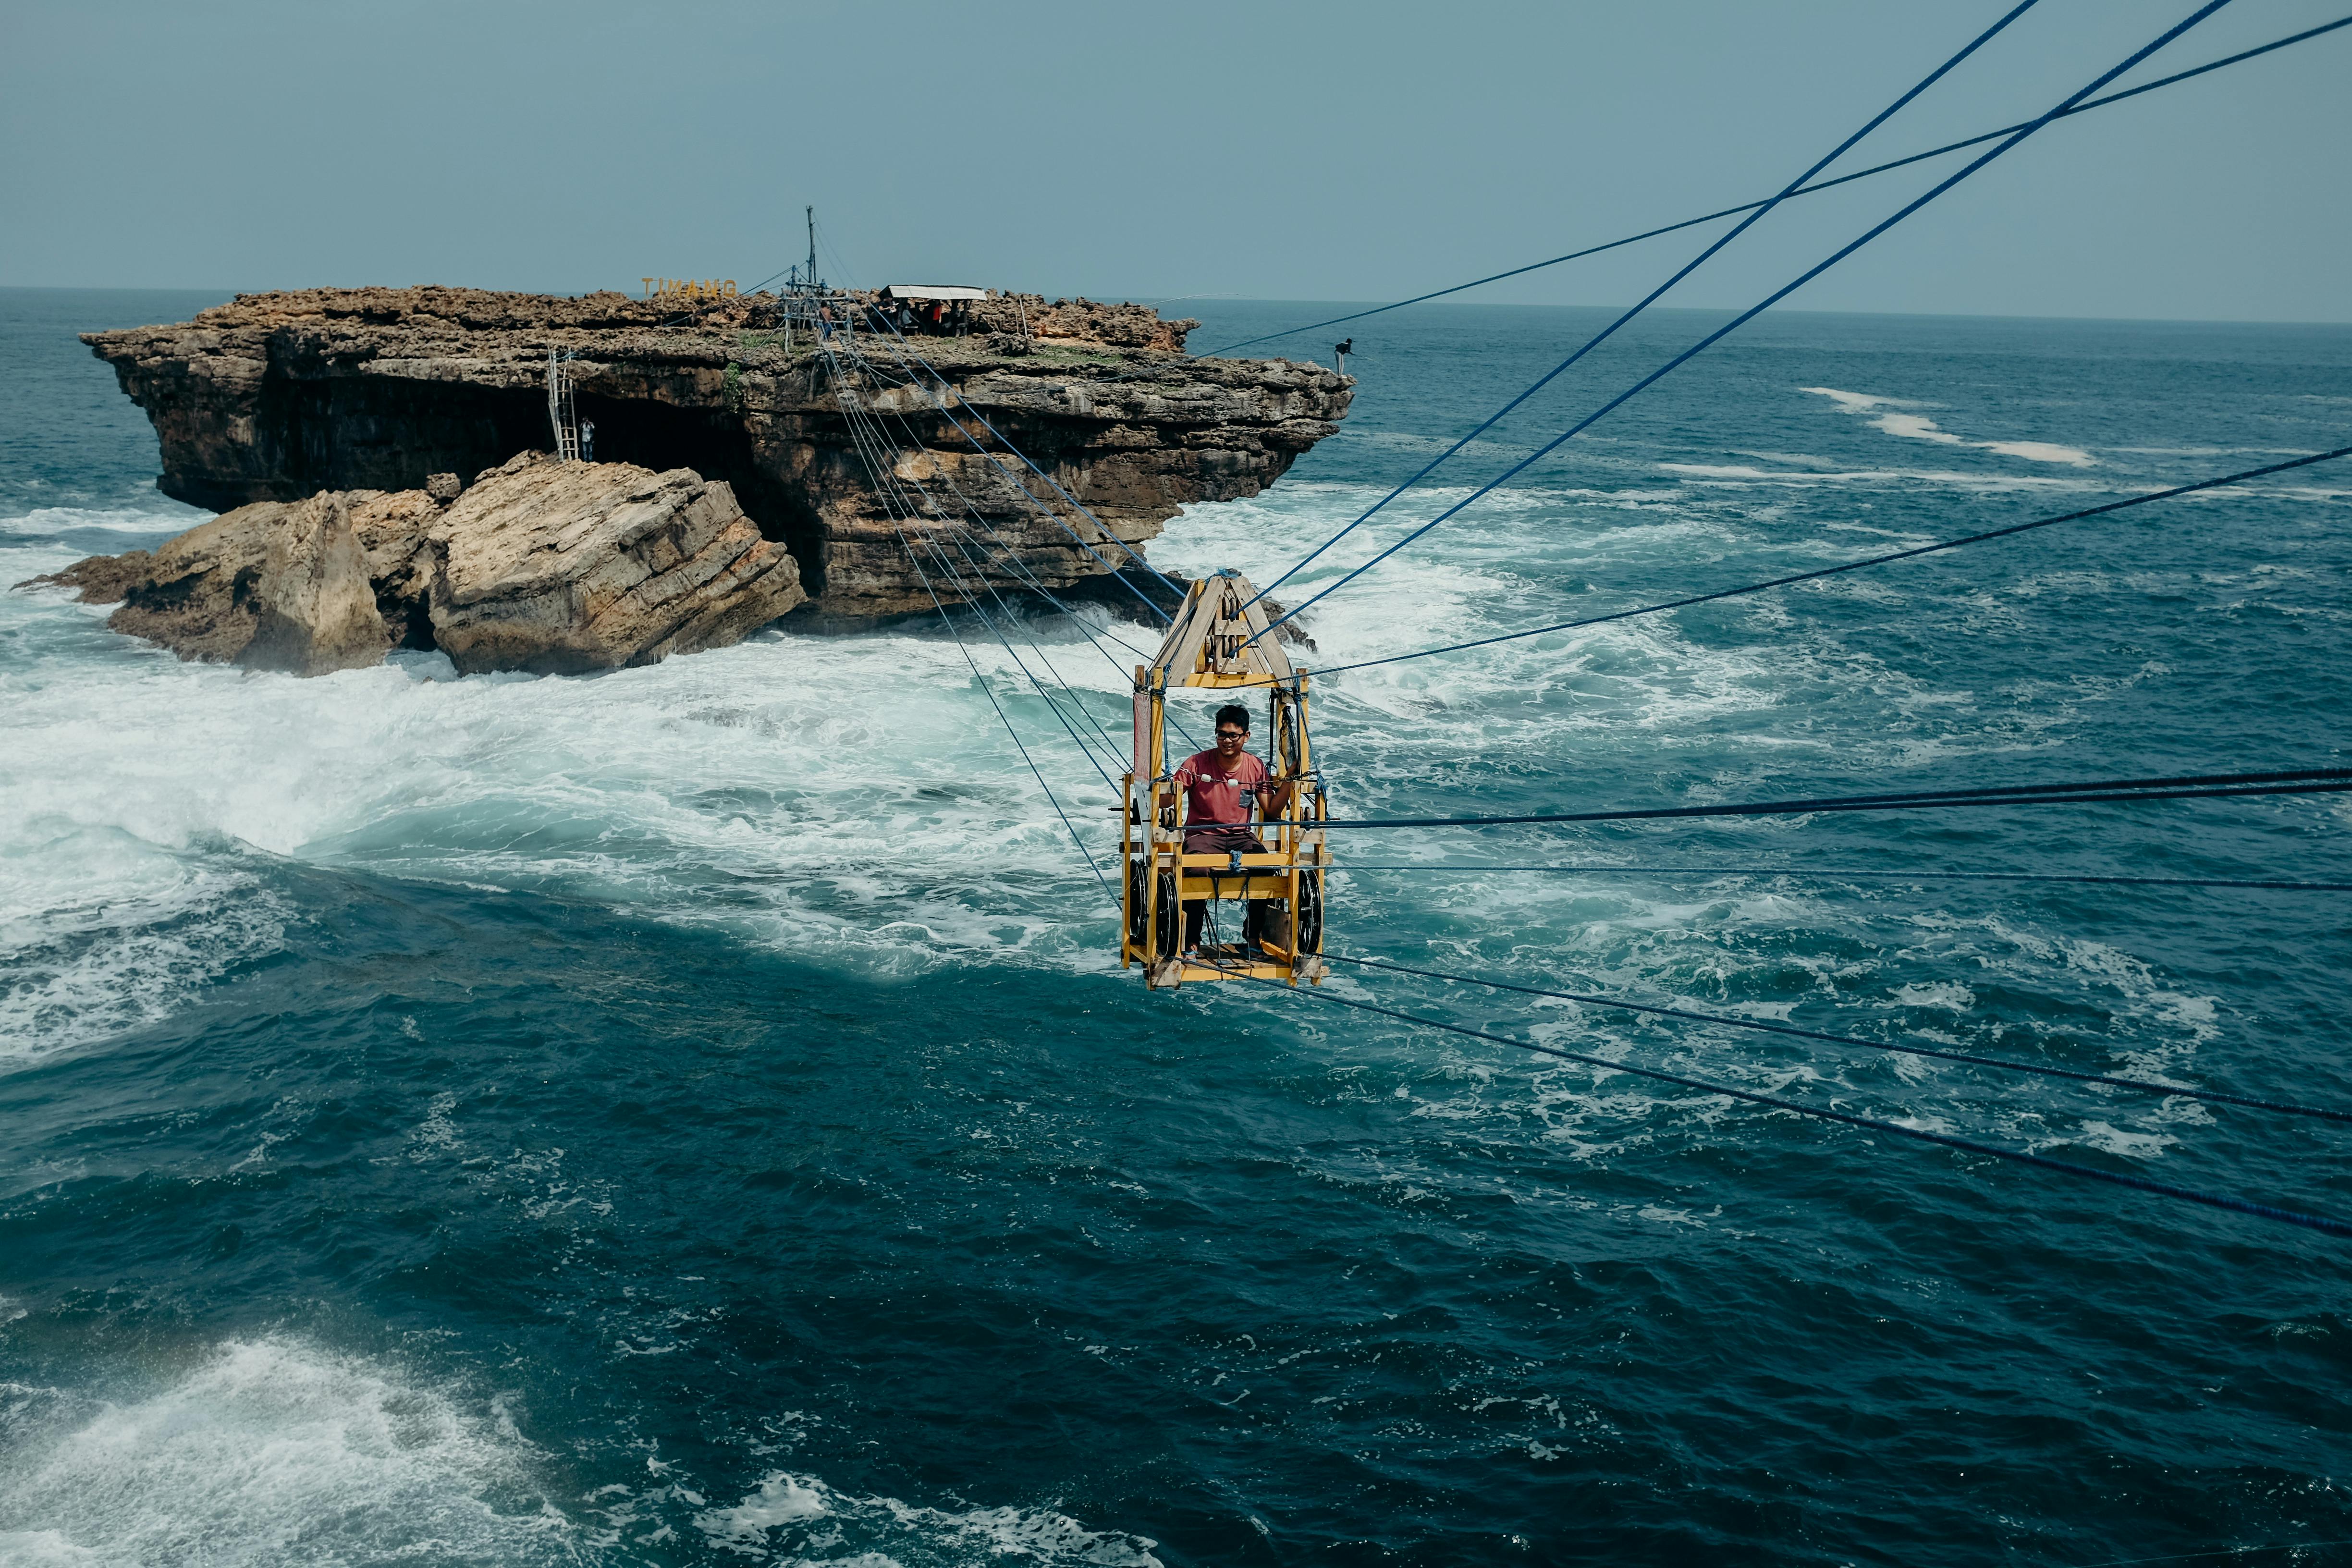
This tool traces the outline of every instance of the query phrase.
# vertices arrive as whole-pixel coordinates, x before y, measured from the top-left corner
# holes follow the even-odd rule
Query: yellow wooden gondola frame
[[[1328,970],[1320,955],[1329,851],[1319,824],[1329,813],[1309,740],[1308,671],[1291,665],[1246,577],[1227,570],[1193,583],[1153,662],[1137,667],[1133,697],[1133,763],[1122,778],[1121,967],[1140,964],[1152,989],[1240,977],[1286,984],[1319,984]],[[1273,780],[1295,784],[1280,811],[1269,817],[1260,809],[1253,826],[1265,852],[1186,853],[1184,805],[1166,744],[1166,696],[1171,687],[1267,691]],[[1182,952],[1182,904],[1192,900],[1244,904],[1244,940],[1188,959]]]

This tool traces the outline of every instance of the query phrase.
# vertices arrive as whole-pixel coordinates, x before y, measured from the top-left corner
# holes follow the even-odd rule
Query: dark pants
[[[1253,834],[1240,826],[1189,830],[1185,839],[1185,854],[1228,854],[1237,849],[1245,854],[1265,853],[1265,845]],[[1183,943],[1187,951],[1198,945],[1202,939],[1209,900],[1188,900],[1183,902],[1184,934]],[[1243,911],[1249,907],[1244,900]],[[1197,870],[1186,874],[1200,875]]]

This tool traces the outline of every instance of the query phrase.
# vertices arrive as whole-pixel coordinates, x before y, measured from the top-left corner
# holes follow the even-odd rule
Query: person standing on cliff
[[[1214,721],[1215,748],[1190,756],[1174,773],[1174,783],[1186,793],[1184,850],[1187,854],[1264,853],[1265,845],[1251,830],[1253,806],[1261,806],[1267,816],[1282,811],[1294,786],[1294,781],[1275,782],[1265,763],[1246,749],[1251,729],[1249,710],[1235,702],[1218,709]],[[1185,956],[1197,955],[1206,913],[1206,900],[1188,900],[1183,904]]]

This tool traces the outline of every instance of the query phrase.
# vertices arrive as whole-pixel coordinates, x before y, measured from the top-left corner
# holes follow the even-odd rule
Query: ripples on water
[[[2069,1563],[2351,1534],[2343,1244],[1254,992],[1148,995],[1108,958],[1101,898],[948,638],[921,622],[834,639],[788,634],[600,679],[457,678],[435,655],[311,681],[189,666],[104,632],[101,609],[0,596],[0,1093],[10,1130],[0,1251],[0,1558],[37,1562],[1049,1562],[1734,1560]],[[1789,793],[2327,763],[2342,756],[2352,478],[2328,469],[1748,601],[1332,678],[1318,689],[1318,740],[1345,815],[1675,804]],[[1811,866],[2352,879],[2344,797],[1351,837],[1349,859],[1790,866],[1787,878],[1354,871],[1334,889],[1335,946],[1416,964],[2341,1104],[2344,896],[1835,879]],[[2352,408],[2352,331],[1775,317],[1314,613],[1315,663],[1342,664],[1832,562],[2341,443]],[[2340,1130],[1405,980],[1340,974],[1330,989],[1586,1051],[2180,1183],[2352,1212]],[[1362,331],[1357,415],[1271,494],[1180,519],[1154,557],[1271,577],[1592,327],[1593,312],[1433,308]],[[199,517],[152,493],[153,440],[71,331],[185,315],[200,298],[5,293],[14,455],[0,460],[0,572],[9,580],[167,536]],[[1666,315],[1306,576],[1327,583],[1706,323]],[[1083,832],[1111,842],[1101,784],[992,645],[972,645]],[[1030,627],[1113,734],[1123,734],[1127,623],[1041,616]],[[1292,320],[1279,306],[1223,306],[1204,344]]]

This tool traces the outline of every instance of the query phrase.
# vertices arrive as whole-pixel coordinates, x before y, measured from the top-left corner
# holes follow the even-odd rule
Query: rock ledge
[[[440,647],[460,669],[572,673],[656,662],[670,654],[729,646],[805,601],[794,559],[749,522],[729,485],[680,468],[658,474],[626,463],[565,463],[527,451],[458,490],[451,475],[437,475],[426,489],[327,491],[297,502],[256,501],[184,532],[153,551],[93,558],[18,586],[71,588],[86,603],[120,603],[108,626],[171,648],[184,658],[312,675],[378,663],[393,647]]]

